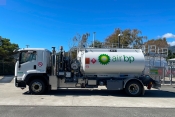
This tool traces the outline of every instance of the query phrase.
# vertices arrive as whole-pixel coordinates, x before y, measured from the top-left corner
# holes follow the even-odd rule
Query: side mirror
[[[19,49],[20,48],[16,49],[15,50],[14,48],[13,53],[17,53]]]
[[[18,50],[14,49],[13,52],[14,53]]]

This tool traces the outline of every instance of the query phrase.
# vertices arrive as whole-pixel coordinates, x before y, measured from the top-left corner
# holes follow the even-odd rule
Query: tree
[[[105,43],[107,44],[111,43],[110,44],[114,43],[118,43],[118,33],[119,35],[122,31],[122,30],[118,28],[119,29],[115,29],[114,33],[113,33],[105,39]]]
[[[73,47],[78,47],[79,43],[81,39],[81,36],[78,32],[72,39],[69,44],[70,49]]]
[[[126,47],[131,46],[131,45],[136,48],[140,48],[143,44],[143,40],[148,38],[145,36],[140,35],[143,33],[139,30],[137,29],[130,30],[132,29],[126,29],[122,31],[119,27],[118,29],[115,29],[114,33],[109,36],[105,39],[105,43],[107,44],[118,43],[118,35],[121,34],[123,35],[120,37],[121,42],[120,40],[120,44],[125,46]]]
[[[79,47],[82,48],[86,47],[87,45],[88,37],[91,35],[88,33],[85,34],[84,35],[83,33],[82,38],[79,43]]]
[[[168,50],[168,54],[167,59],[170,59],[175,58],[175,53],[171,53],[173,52],[170,50]]]
[[[70,48],[69,52],[70,52],[72,56],[70,57],[74,59],[77,57],[77,49],[79,48],[83,48],[87,47],[88,36],[89,38],[90,34],[88,33],[86,33],[81,36],[81,35],[77,33],[73,38],[72,40],[72,44],[69,44]]]
[[[0,47],[2,44],[2,37],[0,35]]]
[[[88,47],[101,48],[102,48],[103,45],[101,44],[103,43],[98,40],[95,40],[94,43],[93,43]]]
[[[139,30],[135,29],[134,29],[131,31],[131,44],[136,48],[141,48],[143,44],[143,40],[148,38],[146,37],[148,36],[143,36],[139,35],[143,33]]]
[[[13,59],[12,55],[14,54],[13,51],[14,49],[18,49],[19,48],[18,44],[14,44],[10,42],[10,39],[2,38],[0,35],[1,42],[2,40],[2,45],[0,47],[0,60],[8,61],[12,61]]]
[[[163,48],[168,48],[169,45],[168,44],[166,38],[160,38],[156,39],[152,39],[146,42],[145,42],[144,46],[145,44],[145,48],[148,48],[148,45],[155,45],[156,47],[156,52],[160,51],[161,52],[160,50]],[[148,51],[148,50],[149,49],[145,50]],[[153,49],[152,47],[151,49]]]

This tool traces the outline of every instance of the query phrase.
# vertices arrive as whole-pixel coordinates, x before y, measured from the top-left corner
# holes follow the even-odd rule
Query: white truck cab
[[[19,58],[15,65],[15,79],[19,82],[14,84],[20,86],[24,88],[26,87],[25,82],[29,80],[32,76],[39,76],[37,77],[43,76],[47,77],[47,74],[45,73],[49,72],[51,66],[50,61],[51,52],[49,50],[42,48],[27,48],[18,50],[19,52]]]

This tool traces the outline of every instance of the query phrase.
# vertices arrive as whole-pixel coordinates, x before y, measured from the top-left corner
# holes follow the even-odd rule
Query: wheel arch
[[[135,81],[139,82],[142,87],[142,94],[143,96],[145,92],[144,85],[141,80],[134,78],[130,78],[132,79],[128,79],[124,80],[124,84],[123,88],[125,88],[127,84],[128,83],[134,81]]]
[[[28,74],[25,79],[24,81],[25,81],[27,85],[29,85],[31,81],[35,79],[39,79],[43,81],[46,85],[49,85],[49,76],[46,75],[48,74],[38,73],[31,73],[33,74]]]

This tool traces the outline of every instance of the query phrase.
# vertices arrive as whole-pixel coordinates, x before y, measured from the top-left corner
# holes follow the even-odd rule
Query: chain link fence
[[[175,66],[173,65],[171,66],[165,66],[165,67],[164,71],[165,69],[164,73],[165,73],[163,80],[163,84],[166,84],[175,85]]]
[[[144,72],[146,74],[151,76],[154,80],[161,81],[162,85],[175,85],[175,66],[169,66],[157,67],[153,66],[153,67],[146,66]]]
[[[0,75],[14,75],[15,67],[15,63],[13,62],[0,62]]]

